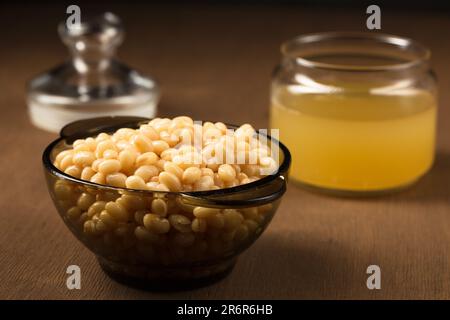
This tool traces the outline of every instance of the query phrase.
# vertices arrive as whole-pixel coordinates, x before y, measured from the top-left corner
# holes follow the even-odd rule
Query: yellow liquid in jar
[[[292,87],[277,88],[273,95],[271,111],[271,128],[280,129],[280,140],[288,146],[292,155],[292,164],[290,175],[293,179],[306,184],[327,189],[350,191],[378,191],[399,188],[413,182],[429,170],[433,162],[435,145],[436,103],[433,94],[423,91],[408,91],[400,95],[379,95],[360,90],[353,92],[325,94],[317,93],[295,93]]]

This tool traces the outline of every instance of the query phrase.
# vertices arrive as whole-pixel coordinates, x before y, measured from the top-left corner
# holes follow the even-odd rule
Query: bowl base
[[[119,283],[143,290],[164,292],[190,290],[210,285],[223,279],[230,274],[236,263],[236,258],[224,260],[206,266],[186,267],[162,267],[136,266],[118,263],[105,259],[101,257],[97,257],[102,270],[111,278]]]

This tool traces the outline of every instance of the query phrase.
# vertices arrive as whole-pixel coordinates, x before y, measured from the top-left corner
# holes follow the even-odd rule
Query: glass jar
[[[336,193],[351,194],[377,193],[396,190],[411,185],[429,170],[434,161],[437,105],[436,79],[429,65],[430,51],[415,41],[397,36],[367,33],[319,33],[300,36],[283,44],[281,50],[283,57],[281,64],[276,68],[273,76],[271,94],[271,127],[280,129],[280,139],[290,148],[292,155],[291,178],[305,186]]]
[[[124,29],[119,17],[111,13],[105,13],[95,18],[81,23],[80,25],[69,28],[64,21],[58,27],[59,35],[71,54],[71,58],[66,62],[32,79],[28,85],[28,108],[31,121],[35,126],[48,131],[57,132],[65,125],[76,120],[102,116],[138,116],[151,118],[155,116],[160,94],[159,86],[153,78],[143,75],[114,58],[116,50],[123,40],[124,36]]]

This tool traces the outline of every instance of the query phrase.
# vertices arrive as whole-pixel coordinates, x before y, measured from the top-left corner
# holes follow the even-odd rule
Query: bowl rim
[[[177,196],[181,195],[191,199],[198,199],[207,198],[213,196],[222,196],[233,195],[237,193],[242,193],[260,188],[269,184],[280,178],[283,179],[283,186],[276,191],[268,195],[240,201],[239,199],[221,201],[220,198],[216,199],[209,199],[214,204],[221,205],[225,204],[242,205],[263,204],[274,201],[282,196],[286,190],[287,175],[291,162],[291,154],[287,147],[280,141],[267,134],[262,133],[256,130],[258,135],[262,135],[269,140],[275,141],[283,153],[283,160],[275,173],[249,183],[233,187],[214,190],[198,191],[171,191],[149,190],[143,190],[110,186],[111,185],[100,184],[74,177],[67,174],[55,167],[50,159],[51,153],[56,145],[63,141],[71,138],[66,136],[61,136],[50,143],[44,150],[42,156],[42,160],[45,171],[57,177],[79,184],[103,190],[135,194],[159,194]],[[238,128],[239,126],[232,124],[225,123],[227,127]],[[133,124],[137,127],[144,121],[137,121]],[[146,121],[151,121],[149,117]],[[86,138],[91,136],[87,134]],[[106,130],[103,132],[109,132]]]

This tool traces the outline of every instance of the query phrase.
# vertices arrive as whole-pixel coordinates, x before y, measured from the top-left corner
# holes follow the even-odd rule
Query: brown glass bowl
[[[112,132],[121,127],[137,128],[142,123],[150,119],[127,117],[115,117],[113,118],[100,118],[74,122],[61,130],[61,137],[51,143],[43,152],[43,162],[48,189],[59,214],[72,233],[89,249],[96,255],[101,266],[109,275],[118,280],[137,286],[158,289],[175,289],[202,285],[218,279],[226,275],[233,267],[239,254],[249,247],[263,232],[275,213],[286,190],[287,177],[291,159],[289,151],[283,144],[279,143],[280,166],[277,172],[254,182],[235,187],[211,191],[189,192],[169,192],[136,190],[97,184],[72,177],[57,169],[53,164],[56,155],[63,150],[70,148],[75,139],[93,136],[101,132]],[[194,219],[193,210],[200,210],[204,212],[207,224],[205,232],[193,232],[189,224],[177,228],[171,227],[169,232],[160,234],[150,232],[142,226],[142,214],[150,211],[154,200],[163,201],[167,207],[167,216],[178,214],[188,218],[191,223]],[[105,203],[119,200],[126,209],[128,218],[122,222],[103,223],[99,217],[99,211]],[[266,139],[274,139],[267,135]]]

